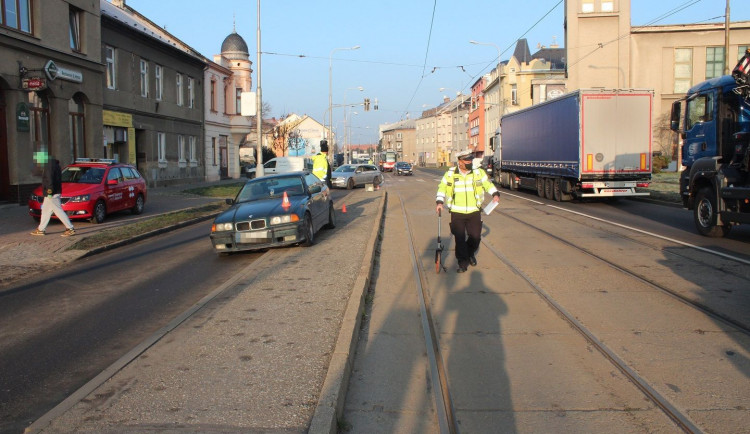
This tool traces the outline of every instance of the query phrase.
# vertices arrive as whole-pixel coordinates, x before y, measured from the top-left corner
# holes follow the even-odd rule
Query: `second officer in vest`
[[[458,264],[457,272],[461,273],[466,271],[469,265],[475,266],[477,262],[475,256],[481,241],[482,222],[481,217],[481,207],[485,191],[493,196],[493,201],[498,203],[500,194],[483,169],[472,167],[473,152],[468,149],[457,154],[458,166],[450,168],[443,177],[439,185],[436,198],[436,211],[440,212],[446,206],[451,212],[450,229],[455,238],[455,254]]]

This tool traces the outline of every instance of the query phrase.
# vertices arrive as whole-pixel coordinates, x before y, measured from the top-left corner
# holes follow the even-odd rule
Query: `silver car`
[[[369,164],[347,164],[338,167],[332,174],[332,183],[333,187],[353,189],[354,187],[371,183],[377,185],[383,182],[383,176],[377,166]]]

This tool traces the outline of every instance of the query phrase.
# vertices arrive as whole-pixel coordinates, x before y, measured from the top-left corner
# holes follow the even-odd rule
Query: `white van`
[[[313,168],[313,163],[312,158],[303,156],[288,156],[286,157],[276,157],[263,164],[264,175],[266,175],[299,171],[304,171],[306,170],[312,172]],[[249,178],[255,178],[255,167],[246,171],[246,176]]]

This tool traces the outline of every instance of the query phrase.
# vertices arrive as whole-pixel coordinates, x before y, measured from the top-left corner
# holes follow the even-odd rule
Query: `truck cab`
[[[671,117],[671,129],[680,133],[682,140],[682,165],[687,168],[680,175],[680,192],[684,207],[693,211],[696,228],[703,236],[725,236],[734,224],[750,223],[750,187],[748,175],[748,142],[750,135],[750,105],[747,99],[747,86],[740,86],[732,76],[724,76],[702,82],[690,89],[685,98],[673,103]]]

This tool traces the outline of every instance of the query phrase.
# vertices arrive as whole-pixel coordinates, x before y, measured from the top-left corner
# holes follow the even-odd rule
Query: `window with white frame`
[[[183,135],[179,135],[177,136],[178,146],[178,162],[182,163],[186,162],[185,153],[185,142],[184,137]]]
[[[519,105],[518,96],[517,84],[512,84],[511,87],[511,103],[514,105]]]
[[[182,74],[178,73],[176,75],[176,103],[179,107],[183,105],[184,98],[183,89],[183,83]]]
[[[105,46],[105,52],[106,74],[106,80],[107,88],[112,89],[116,89],[116,49],[110,46]]]
[[[140,88],[142,97],[148,97],[149,95],[148,88],[149,90],[148,61],[141,58],[140,63]]]
[[[195,82],[194,78],[188,77],[188,107],[190,108],[194,108],[195,106]]]
[[[240,114],[241,112],[241,98],[242,88],[236,88],[235,91],[235,114]]]
[[[601,11],[604,12],[613,12],[614,10],[614,2],[610,0],[602,0],[601,3]]]
[[[706,47],[706,79],[718,77],[723,75],[725,62],[725,54],[724,47]]]
[[[590,13],[594,12],[594,0],[582,0],[581,3],[581,12],[584,13]]]
[[[210,80],[210,109],[212,112],[216,112],[216,85],[217,83],[215,79]]]
[[[674,52],[674,81],[673,92],[682,94],[687,92],[691,86],[692,80],[692,60],[693,48],[676,48]]]
[[[81,40],[81,17],[82,15],[81,10],[72,6],[69,6],[69,31],[70,47],[73,51],[80,52],[82,51]],[[11,1],[5,0],[6,5],[12,1],[16,2],[12,0]]]
[[[196,162],[197,164],[196,143],[196,137],[194,136],[189,136],[188,141],[188,146],[189,160],[191,163],[191,165],[195,165]]]
[[[154,70],[155,68],[155,99],[161,102],[163,91],[163,69],[161,65],[156,64]]]
[[[166,156],[166,134],[162,132],[157,132],[157,143],[158,163],[167,163]]]

